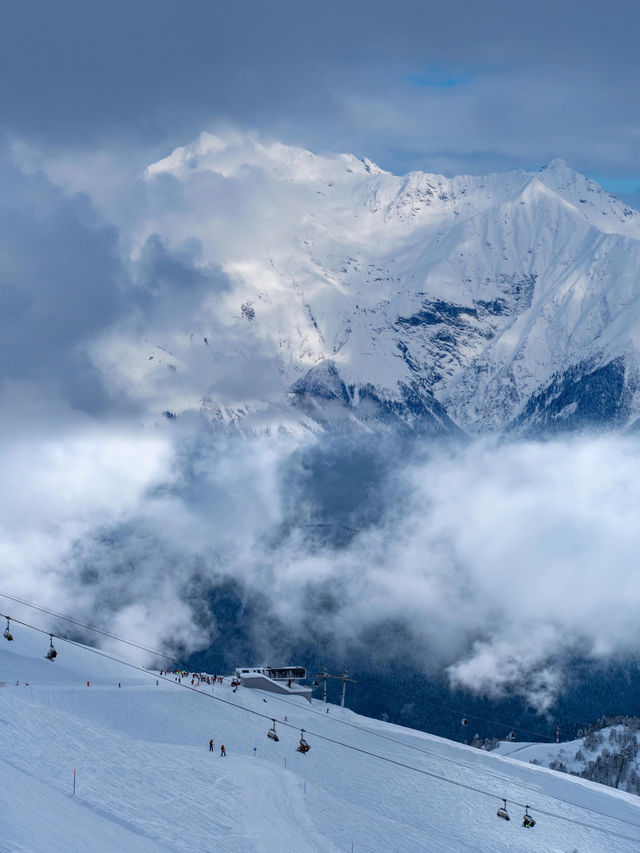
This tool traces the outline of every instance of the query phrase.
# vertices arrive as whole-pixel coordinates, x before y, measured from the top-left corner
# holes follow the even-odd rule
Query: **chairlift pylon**
[[[273,723],[272,728],[268,730],[267,736],[275,742],[279,742],[279,737],[276,731],[276,721],[274,718],[271,723]]]
[[[298,747],[297,746],[297,751],[303,753],[301,754],[305,754],[310,750],[310,746],[304,737],[305,730],[301,728],[301,735]]]
[[[528,813],[528,804],[525,807],[525,813],[523,817],[523,821],[522,825],[526,828],[533,828],[536,823],[535,819]]]
[[[50,634],[50,646],[46,655],[45,654],[45,658],[53,662],[57,655],[57,652],[53,645],[53,636],[54,635]]]
[[[497,816],[502,819],[509,821],[510,817],[507,810],[507,801],[503,797],[503,806],[499,807],[497,811]]]
[[[7,625],[5,629],[3,634],[4,638],[8,641],[13,641],[13,636],[11,632],[10,625],[10,620],[8,616],[7,618]]]

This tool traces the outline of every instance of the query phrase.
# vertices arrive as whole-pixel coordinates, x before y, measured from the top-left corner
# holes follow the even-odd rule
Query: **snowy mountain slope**
[[[368,851],[572,851],[634,850],[640,842],[640,801],[635,797],[545,769],[502,758],[418,732],[361,717],[331,705],[327,715],[323,706],[242,689],[234,694],[227,683],[213,688],[224,704],[162,680],[157,687],[154,676],[137,673],[58,641],[59,657],[53,665],[43,659],[44,638],[23,628],[15,629],[15,642],[0,649],[0,729],[3,733],[2,851],[122,850],[311,851]],[[539,808],[535,830],[523,830],[519,819],[521,809],[511,805],[512,822],[501,822],[494,814],[502,796]],[[294,729],[280,725],[280,744],[265,738],[269,722],[234,705],[288,721]],[[306,757],[295,752],[298,726],[306,728],[313,749]],[[210,737],[229,749],[226,759],[206,748]],[[77,771],[77,795],[71,796],[74,767]],[[459,782],[463,787],[452,786],[433,775]]]
[[[435,432],[501,430],[509,424],[545,426],[542,413],[552,401],[567,398],[547,419],[564,427],[587,420],[596,404],[584,379],[616,363],[621,380],[601,407],[600,420],[624,423],[636,418],[640,330],[640,216],[558,159],[539,171],[449,178],[417,172],[399,178],[350,155],[319,156],[281,143],[265,145],[246,135],[220,139],[206,134],[146,169],[148,209],[131,230],[132,259],[143,257],[151,241],[159,239],[175,253],[193,249],[200,271],[220,266],[227,279],[223,291],[200,301],[184,326],[164,323],[162,329],[126,329],[95,344],[94,357],[117,387],[136,388],[149,405],[176,412],[203,406],[213,418],[262,426],[268,421],[312,429],[314,424],[385,422]],[[220,392],[212,376],[241,363],[245,379]],[[261,372],[258,384],[246,380],[252,370]]]
[[[588,732],[575,740],[556,744],[518,744],[500,743],[496,750],[496,754],[511,755],[515,758],[570,773],[636,794],[640,794],[640,771],[638,733],[640,722],[639,718],[620,718],[606,726],[605,721],[590,727]]]

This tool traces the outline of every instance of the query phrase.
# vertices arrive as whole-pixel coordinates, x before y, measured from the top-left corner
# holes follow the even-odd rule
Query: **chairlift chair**
[[[10,629],[10,620],[7,616],[7,625],[5,629],[3,634],[4,638],[8,641],[13,641],[13,636]]]
[[[301,735],[298,748],[297,746],[297,751],[303,753],[301,754],[305,754],[310,750],[310,746],[306,740],[305,741],[304,734],[305,730],[301,728]]]
[[[53,645],[52,639],[54,635],[50,635],[50,646],[45,658],[53,662],[57,655],[57,652]]]
[[[509,822],[510,818],[507,809],[507,801],[503,797],[503,806],[499,807],[497,811],[497,816]]]
[[[536,822],[532,816],[528,812],[528,804],[525,807],[525,812],[522,825],[526,828],[532,828],[535,826]]]
[[[276,731],[275,723],[276,723],[275,719],[272,720],[273,724],[271,729],[269,729],[267,734],[269,738],[277,742],[279,741],[279,737]]]

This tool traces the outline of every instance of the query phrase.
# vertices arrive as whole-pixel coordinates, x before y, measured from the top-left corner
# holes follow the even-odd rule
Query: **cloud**
[[[144,587],[143,574],[136,574],[134,564],[130,564],[125,577],[119,577],[116,557],[112,556],[108,563],[87,565],[83,560],[84,544],[99,530],[109,529],[128,520],[146,498],[150,512],[153,503],[148,491],[167,475],[171,457],[171,447],[161,436],[138,433],[112,424],[107,427],[81,423],[72,428],[67,421],[62,430],[51,429],[50,425],[23,429],[22,435],[5,429],[0,437],[0,462],[3,472],[0,500],[2,520],[0,524],[0,589],[62,612],[89,613],[102,625],[126,623],[130,636],[163,642],[163,631],[173,629],[169,618],[162,629],[152,617],[132,619],[130,613],[145,607],[150,593]],[[117,588],[120,581],[127,590],[114,609],[104,597],[106,590]],[[154,602],[159,600],[168,582],[159,574],[152,579]],[[192,626],[187,631],[192,643],[196,635]],[[179,601],[171,611],[179,615]],[[29,611],[30,622],[35,616]]]
[[[576,655],[605,660],[633,653],[640,639],[635,617],[640,603],[633,568],[640,541],[635,511],[640,499],[640,446],[635,438],[608,437],[500,444],[481,441],[450,447],[369,436],[291,434],[240,436],[230,428],[236,408],[278,403],[290,354],[263,335],[250,313],[269,315],[269,263],[232,262],[243,245],[264,259],[304,217],[308,190],[291,180],[284,205],[275,205],[270,174],[251,161],[257,138],[223,151],[215,170],[143,180],[120,162],[89,157],[75,165],[67,155],[50,159],[21,148],[22,170],[6,155],[0,162],[6,192],[0,201],[0,270],[3,311],[0,323],[0,466],[0,587],[151,645],[183,653],[222,638],[210,597],[229,582],[262,601],[254,632],[269,629],[268,642],[277,652],[297,636],[385,659],[402,658],[478,692],[517,691],[542,710],[561,692],[566,661]],[[247,281],[265,294],[254,306],[244,302]],[[286,330],[297,326],[288,308],[277,320]],[[114,175],[114,187],[91,167],[97,162]],[[314,341],[299,342],[304,358],[313,358]],[[458,92],[464,98],[479,82],[473,79]],[[212,420],[227,428],[212,432]]]
[[[282,364],[274,345],[261,338],[241,298],[232,295],[229,277],[217,261],[224,251],[244,239],[266,241],[265,228],[259,224],[267,206],[274,207],[265,182],[228,181],[219,175],[190,183],[179,199],[174,178],[167,177],[150,186],[118,162],[100,160],[98,165],[114,175],[113,186],[86,162],[77,168],[64,158],[49,163],[33,148],[15,145],[0,149],[0,173],[5,191],[0,204],[0,396],[12,421],[46,416],[75,421],[81,411],[91,417],[158,417],[162,411],[198,411],[205,401],[234,408],[254,398],[260,406],[280,390]],[[198,196],[210,202],[212,192],[218,201],[199,236],[197,224],[184,207],[196,209]],[[237,218],[250,210],[243,235],[237,236]]]
[[[391,6],[378,0],[345,4],[330,2],[301,10],[288,0],[220,7],[198,0],[186,11],[165,0],[130,4],[115,0],[103,9],[67,0],[53,8],[42,0],[7,7],[0,32],[1,69],[6,83],[0,95],[0,111],[6,131],[46,146],[73,152],[121,148],[134,158],[143,147],[168,150],[203,129],[229,123],[319,150],[345,150],[368,156],[395,172],[416,168],[475,173],[512,166],[533,168],[559,155],[586,173],[635,174],[638,127],[634,100],[627,94],[638,89],[635,35],[640,10],[631,0],[617,0],[609,5],[539,2],[535,6],[488,0],[471,5],[461,16],[457,5],[406,0]],[[444,72],[439,81],[424,69],[462,69],[473,76],[465,85],[443,86],[443,80],[458,81],[459,72]],[[408,78],[428,80],[429,86],[406,85]]]
[[[27,175],[15,167],[2,151],[0,166],[3,192],[0,204],[0,386],[12,382],[33,383],[50,396],[69,400],[78,408],[95,410],[105,406],[100,379],[81,347],[83,341],[95,334],[117,316],[123,270],[117,249],[115,230],[99,224],[87,196],[67,197],[42,174]]]
[[[242,245],[267,258],[283,234],[294,232],[307,206],[306,190],[294,181],[287,184],[287,204],[275,206],[269,172],[250,161],[257,139],[223,153],[215,171],[186,170],[180,181],[168,174],[129,183],[130,171],[111,164],[120,196],[84,162],[78,173],[67,158],[45,161],[22,148],[20,169],[6,156],[0,163],[7,192],[0,201],[2,298],[0,463],[4,473],[0,487],[0,587],[143,641],[181,653],[209,644],[219,629],[209,598],[229,582],[262,601],[253,632],[267,631],[271,648],[286,650],[291,635],[388,659],[401,657],[478,692],[517,691],[544,709],[562,689],[565,662],[576,654],[606,660],[636,649],[638,595],[632,566],[640,544],[635,509],[639,502],[640,446],[634,437],[583,437],[565,441],[439,446],[388,437],[302,434],[233,434],[233,412],[238,406],[277,404],[289,355],[263,335],[250,313],[269,315],[269,263],[239,267],[231,262]],[[245,282],[263,284],[265,298],[243,309]],[[279,146],[270,163],[275,170],[281,156],[314,158]],[[276,320],[289,330],[296,325],[287,312]],[[76,191],[89,182],[94,201]]]
[[[633,567],[640,542],[635,510],[640,499],[640,446],[636,439],[609,436],[504,444],[477,442],[458,447],[397,443],[388,437],[365,445],[354,438],[212,436],[201,424],[175,431],[169,423],[153,432],[93,427],[52,435],[33,431],[18,439],[5,433],[0,440],[2,531],[0,588],[69,612],[150,645],[185,653],[215,641],[222,647],[234,639],[217,634],[217,614],[208,610],[211,595],[231,582],[262,604],[248,616],[259,647],[286,654],[292,636],[324,644],[325,651],[358,653],[377,662],[402,659],[430,673],[447,673],[452,683],[488,695],[518,693],[542,711],[562,692],[568,662],[576,656],[602,660],[633,655],[640,638],[636,619],[640,598]]]
[[[632,568],[639,543],[635,514],[638,497],[640,446],[633,439],[583,438],[570,441],[493,445],[479,442],[462,449],[420,448],[410,457],[398,447],[371,447],[370,460],[378,460],[378,471],[366,465],[367,453],[361,450],[361,461],[354,464],[355,445],[307,447],[284,481],[292,504],[282,505],[282,484],[272,493],[290,533],[272,550],[265,550],[265,530],[252,545],[244,526],[243,560],[236,564],[236,578],[265,592],[282,624],[327,637],[343,647],[369,643],[383,625],[396,626],[396,640],[368,652],[379,662],[386,656],[402,656],[432,672],[446,670],[454,684],[494,695],[516,691],[540,709],[547,708],[562,690],[564,668],[574,655],[606,660],[614,655],[633,655],[639,638],[634,619],[639,602]],[[315,540],[306,524],[359,530],[346,545]]]

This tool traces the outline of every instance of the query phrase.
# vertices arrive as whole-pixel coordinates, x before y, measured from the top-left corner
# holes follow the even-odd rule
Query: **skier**
[[[220,757],[226,757],[226,750],[224,745],[221,745],[220,753]]]
[[[213,739],[210,739],[209,744],[209,751],[213,751],[214,747],[214,743]]]

